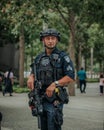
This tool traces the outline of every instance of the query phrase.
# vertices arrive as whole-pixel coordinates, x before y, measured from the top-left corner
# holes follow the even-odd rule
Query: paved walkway
[[[77,88],[75,89],[76,91],[76,96],[72,96],[71,95],[69,104],[65,105],[64,110],[64,119],[63,130],[104,130],[104,95],[100,97],[98,83],[88,83],[87,85],[86,94],[81,94]],[[26,93],[22,94],[18,94],[14,93],[12,98],[7,94],[4,98],[0,92],[0,110],[3,114],[3,121],[1,122],[2,128],[1,130],[38,130],[37,125],[37,119],[36,117],[32,117],[30,110],[28,106],[28,98]]]

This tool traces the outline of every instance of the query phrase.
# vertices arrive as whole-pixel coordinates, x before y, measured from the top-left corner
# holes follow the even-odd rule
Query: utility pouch
[[[55,110],[54,121],[56,125],[61,126],[63,123],[63,116],[62,109],[58,108],[60,107],[55,107]]]
[[[69,96],[67,92],[66,88],[58,87],[59,91],[59,94],[58,92],[57,96],[62,103],[67,104],[68,104],[69,100]]]
[[[68,104],[69,100],[69,96],[66,89],[67,88],[57,87],[57,90],[54,91],[52,97],[48,97],[45,93],[44,99],[51,103],[52,103],[56,100],[58,100],[58,101],[63,103],[64,104]]]

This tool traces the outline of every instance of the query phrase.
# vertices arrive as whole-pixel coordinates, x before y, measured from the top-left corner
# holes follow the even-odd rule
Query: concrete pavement
[[[75,88],[76,94],[76,96],[72,96],[71,95],[69,104],[65,105],[64,110],[64,123],[62,127],[63,129],[61,130],[104,130],[104,95],[102,96],[100,96],[99,91],[99,87],[98,83],[88,83],[87,85],[86,94],[81,94],[78,88]],[[14,97],[10,97],[8,93],[4,98],[2,95],[2,93],[0,93],[0,110],[3,114],[3,120],[1,124],[2,125],[2,129],[0,130],[38,130],[37,125],[37,119],[36,117],[32,117],[30,109],[28,106],[28,98],[26,93],[22,94],[18,94],[14,93],[13,96]]]

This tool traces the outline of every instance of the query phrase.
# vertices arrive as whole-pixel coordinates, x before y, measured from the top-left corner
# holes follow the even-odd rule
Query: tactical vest
[[[63,74],[62,69],[63,71],[62,64],[62,56],[63,54],[59,51],[52,53],[51,56],[48,56],[44,53],[43,53],[39,56],[38,57],[37,59],[36,57],[35,64],[35,73],[37,80],[41,82],[42,84],[42,86],[48,87],[50,84],[56,80],[58,80],[63,77]]]

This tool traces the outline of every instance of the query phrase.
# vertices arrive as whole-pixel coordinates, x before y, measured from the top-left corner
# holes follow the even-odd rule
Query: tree
[[[13,0],[5,1],[7,0],[2,0],[1,2],[0,11],[1,9],[0,16],[0,21],[2,24],[2,26],[0,24],[0,29],[1,27],[5,25],[6,30],[8,30],[7,37],[11,35],[14,42],[18,40],[18,44],[21,51],[20,54],[21,58],[20,65],[20,76],[21,82],[20,80],[20,85],[23,86],[23,82],[24,60],[24,56],[25,58],[24,52],[31,57],[31,62],[33,62],[34,55],[36,55],[38,51],[42,50],[42,45],[40,44],[39,37],[39,33],[43,28],[43,24],[47,27],[54,27],[63,33],[61,40],[62,44],[59,44],[58,46],[67,50],[71,57],[73,61],[76,68],[79,69],[80,57],[78,62],[76,62],[77,56],[82,57],[84,55],[85,59],[89,58],[89,53],[87,53],[91,42],[88,42],[88,38],[90,41],[90,35],[88,32],[88,30],[94,22],[98,23],[100,25],[100,29],[103,24],[102,20],[103,16],[102,15],[104,2],[101,0],[102,1],[94,0],[90,1],[90,0],[83,1],[79,0],[74,1],[72,0],[65,0],[67,1],[62,0],[58,1],[59,0],[53,1],[55,0],[44,0],[42,3],[41,0],[31,0],[31,2],[28,0]],[[101,10],[99,10],[95,13],[96,7],[98,10],[101,6]],[[27,48],[30,50],[25,50],[23,49]],[[72,95],[74,95],[74,92],[72,92]],[[80,48],[80,54],[79,52],[78,54],[79,50]],[[4,36],[3,34],[2,37]]]
[[[100,69],[99,70],[101,73],[104,72],[104,59],[103,61],[104,57],[104,54],[103,56],[104,52],[104,30],[101,29],[97,31],[96,36],[97,34],[94,48],[94,57],[96,57],[96,62],[99,63],[99,67]],[[99,50],[99,51],[98,52],[98,50]]]
[[[19,64],[20,62],[19,77],[20,86],[22,86],[23,88],[24,82],[24,49],[25,41],[26,37],[25,39],[26,32],[30,38],[31,37],[31,33],[28,33],[33,29],[35,28],[35,24],[33,23],[37,22],[37,15],[35,9],[35,5],[33,4],[31,4],[31,2],[27,0],[28,1],[14,0],[16,1],[13,0],[9,1],[5,1],[2,7],[2,10],[6,10],[4,12],[6,20],[9,21],[9,27],[13,35],[18,38],[19,42],[17,43],[19,43],[20,53],[20,60]]]
[[[84,9],[82,8],[83,2],[79,0],[74,1],[72,0],[69,1],[69,0],[66,1],[62,0],[59,2],[60,1],[55,1],[54,4],[55,4],[55,8],[56,8],[60,15],[67,25],[69,29],[70,34],[69,38],[70,36],[69,43],[69,47],[68,51],[72,60],[75,66],[75,46],[76,30],[76,25],[78,21],[77,22],[80,12]],[[72,86],[69,88],[70,94],[71,95],[75,95],[75,91],[74,86],[73,84],[69,86]]]
[[[13,44],[13,43],[17,42],[17,39],[13,36],[15,35],[11,34],[11,32],[9,28],[9,22],[6,17],[7,17],[6,13],[5,10],[6,12],[4,5],[5,7],[5,1],[3,0],[0,2],[0,33],[1,31],[0,36],[0,46],[3,46],[8,43],[8,42]]]
[[[100,0],[86,0],[85,3],[85,10],[84,11],[86,15],[86,19],[89,24],[91,25],[93,23],[97,23],[102,27],[104,27],[104,22],[103,21],[104,17],[103,13],[104,15],[104,1],[102,0],[98,1]]]

